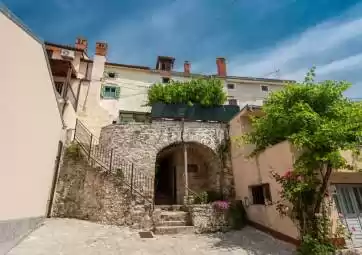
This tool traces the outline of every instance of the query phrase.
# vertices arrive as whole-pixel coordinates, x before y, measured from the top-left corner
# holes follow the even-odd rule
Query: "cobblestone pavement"
[[[36,230],[16,247],[8,253],[11,255],[101,255],[121,254],[130,255],[171,255],[175,254],[180,255],[199,255],[206,254],[211,255],[215,254],[226,255],[236,254],[240,255],[249,254],[262,255],[266,254],[277,255],[286,255],[293,254],[293,246],[276,240],[269,236],[252,228],[247,227],[240,231],[234,231],[223,234],[219,233],[204,235],[195,235],[193,234],[156,236],[150,239],[140,239],[138,232],[125,227],[108,226],[79,220],[69,219],[52,219],[45,222],[45,224]]]

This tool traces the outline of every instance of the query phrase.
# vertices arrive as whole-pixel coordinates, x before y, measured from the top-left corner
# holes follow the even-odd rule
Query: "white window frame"
[[[239,100],[234,98],[229,98],[227,99],[228,101],[228,105],[235,105],[235,104],[230,104],[230,101],[229,100],[236,100],[236,106],[237,105],[239,105]]]
[[[235,88],[235,84],[233,83],[227,83],[226,85],[228,90],[234,90]],[[229,88],[229,85],[232,85],[232,88]]]
[[[267,93],[270,91],[269,85],[265,85],[264,84],[260,85],[260,88],[262,92]],[[264,87],[268,88],[267,89],[267,91],[264,91],[263,88]]]

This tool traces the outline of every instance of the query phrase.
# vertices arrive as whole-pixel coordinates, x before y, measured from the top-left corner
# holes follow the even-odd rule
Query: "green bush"
[[[223,194],[219,192],[210,190],[211,191],[206,191],[207,195],[207,199],[208,203],[214,202],[215,201],[224,200]]]
[[[335,249],[331,243],[324,243],[316,239],[309,235],[305,235],[302,239],[301,245],[299,246],[298,250],[298,254],[304,255],[308,254],[319,255],[327,255],[334,254]]]
[[[66,156],[67,156],[73,159],[80,159],[82,155],[80,149],[80,147],[78,143],[72,143],[71,145],[67,147],[66,152]]]
[[[193,201],[194,204],[207,204],[208,202],[208,196],[207,192],[202,192],[196,196],[195,197]]]
[[[223,88],[223,85],[220,79],[206,78],[200,79],[193,79],[189,81],[171,81],[167,84],[156,84],[151,87],[148,91],[148,100],[147,105],[151,106],[151,105],[155,103],[176,104],[187,104],[191,105],[195,104],[199,104],[203,106],[214,106],[223,105],[227,99],[227,96]]]
[[[232,229],[240,229],[246,225],[247,221],[247,215],[244,207],[241,201],[232,201],[231,203],[230,201],[230,206],[228,212],[228,218],[229,224]]]

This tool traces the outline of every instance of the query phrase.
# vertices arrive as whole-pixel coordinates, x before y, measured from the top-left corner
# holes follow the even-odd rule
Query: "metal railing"
[[[85,126],[84,124],[77,120],[75,130],[74,139],[80,146],[83,150],[90,164],[94,165],[95,164],[101,167],[105,171],[112,173],[119,177],[125,185],[129,187],[132,199],[136,196],[140,197],[153,204],[154,178],[142,173],[141,170],[136,168],[133,162],[126,161],[115,149],[108,148],[99,143],[99,139],[92,134]]]

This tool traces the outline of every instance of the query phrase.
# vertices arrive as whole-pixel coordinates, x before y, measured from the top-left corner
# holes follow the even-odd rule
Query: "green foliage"
[[[227,96],[223,89],[222,81],[218,79],[208,78],[203,78],[201,79],[193,79],[189,81],[175,81],[171,80],[169,84],[156,84],[149,89],[148,94],[148,101],[147,105],[151,105],[155,103],[176,104],[180,103],[189,105],[196,104],[200,104],[204,106],[215,106],[224,104],[227,98]]]
[[[77,160],[81,158],[82,156],[79,144],[77,143],[72,143],[71,145],[66,148],[66,153],[65,151],[66,156],[71,158],[75,160]]]
[[[334,248],[332,244],[328,242],[324,243],[321,243],[318,239],[314,238],[310,235],[305,235],[302,240],[300,247],[298,249],[298,254],[305,255],[309,254],[320,255],[327,255],[334,254],[335,249]]]
[[[247,215],[245,209],[240,201],[233,201],[230,203],[230,207],[229,207],[227,216],[229,224],[230,225],[232,229],[240,229],[246,225],[247,223]]]
[[[205,190],[204,192],[202,192],[196,196],[194,198],[193,203],[196,204],[207,204],[208,202],[208,194]]]
[[[215,191],[211,190],[210,191],[206,191],[207,195],[207,202],[210,203],[221,200],[225,199],[223,197],[223,194],[220,192]]]
[[[277,208],[281,214],[290,216],[298,225],[302,239],[301,251],[305,254],[326,254],[330,247],[330,229],[326,228],[330,223],[324,209],[323,202],[328,194],[327,189],[332,170],[344,167],[348,167],[345,160],[340,154],[340,150],[355,150],[360,145],[362,132],[362,108],[360,103],[353,102],[344,97],[343,93],[350,87],[349,83],[342,81],[332,81],[314,82],[315,67],[307,75],[304,82],[289,84],[282,90],[271,94],[263,107],[264,116],[252,119],[253,130],[241,138],[243,142],[254,144],[256,148],[252,155],[256,155],[268,147],[283,141],[288,140],[300,151],[300,155],[291,169],[286,169],[285,175],[280,175],[275,172],[272,173],[277,182],[282,186],[281,199],[278,203]],[[291,209],[285,204],[292,204]],[[320,218],[321,210],[323,214]]]

